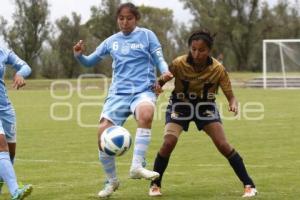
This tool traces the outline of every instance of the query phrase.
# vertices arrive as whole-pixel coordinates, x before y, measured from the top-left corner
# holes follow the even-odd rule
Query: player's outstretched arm
[[[73,46],[73,50],[74,56],[78,61],[81,64],[86,67],[92,67],[94,66],[101,60],[96,53],[97,52],[94,52],[88,56],[83,55],[84,49],[84,44],[83,40],[80,40],[78,43]]]

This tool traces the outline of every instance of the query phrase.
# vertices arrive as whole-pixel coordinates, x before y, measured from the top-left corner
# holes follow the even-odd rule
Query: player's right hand
[[[20,88],[26,85],[24,78],[20,75],[16,74],[15,75],[13,81],[13,88],[18,90]]]
[[[73,52],[75,56],[81,55],[83,53],[84,49],[84,47],[83,40],[80,40],[77,44],[73,46]]]
[[[239,113],[239,106],[237,100],[235,98],[234,96],[233,99],[232,97],[229,103],[229,108],[227,109],[231,112],[234,112],[235,116]]]

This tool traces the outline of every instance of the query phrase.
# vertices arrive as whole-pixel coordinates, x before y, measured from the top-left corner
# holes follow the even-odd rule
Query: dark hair
[[[134,15],[137,20],[139,20],[141,16],[139,11],[138,8],[139,7],[137,7],[132,3],[129,2],[127,3],[120,4],[120,5],[117,10],[116,17],[118,17],[123,8],[128,8],[133,15]]]
[[[212,49],[214,41],[214,38],[216,34],[212,35],[211,34],[207,29],[202,29],[197,31],[196,31],[191,34],[188,40],[188,46],[190,47],[192,43],[192,41],[199,40],[203,40],[207,45],[209,49]],[[193,66],[195,65],[193,59],[191,52],[189,51],[188,57],[187,58],[187,62]],[[212,62],[211,58],[208,58],[207,65],[211,64]]]
[[[210,50],[213,46],[215,34],[213,35],[211,35],[211,34],[208,30],[204,29],[201,30],[199,30],[192,33],[188,40],[188,45],[190,48],[192,41],[197,40],[202,40],[206,43]]]

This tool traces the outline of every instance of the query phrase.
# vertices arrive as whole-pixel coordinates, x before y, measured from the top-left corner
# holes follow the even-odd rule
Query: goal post
[[[300,79],[300,39],[264,39],[263,42],[263,88],[265,89],[269,87],[268,80],[272,79],[275,84],[277,80],[277,87],[287,88],[288,87],[294,87],[289,85],[289,78],[298,76]]]

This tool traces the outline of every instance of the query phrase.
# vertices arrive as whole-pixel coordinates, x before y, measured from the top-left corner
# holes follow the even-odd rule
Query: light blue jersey
[[[129,35],[125,35],[121,32],[116,33],[105,40],[98,46],[95,52],[88,56],[81,55],[76,57],[83,65],[88,66],[94,65],[101,60],[107,55],[111,55],[113,62],[112,66],[113,70],[113,77],[109,92],[116,94],[134,94],[151,90],[151,88],[155,82],[156,78],[156,65],[161,73],[168,72],[168,67],[163,58],[161,46],[157,38],[153,32],[144,28],[136,27]]]
[[[4,76],[7,65],[11,65],[17,72],[16,73],[21,76],[26,77],[31,73],[31,71],[30,67],[13,52],[13,51],[0,47],[0,134],[5,134],[7,142],[10,143],[15,143],[16,141],[16,121],[15,112],[13,106],[12,106],[7,94],[4,81]]]
[[[26,77],[30,75],[31,71],[30,67],[12,51],[4,48],[0,46],[0,111],[9,109],[9,108],[11,104],[8,98],[7,93],[5,86],[4,80],[4,76],[7,65],[9,65],[13,67],[17,72],[17,74]]]

